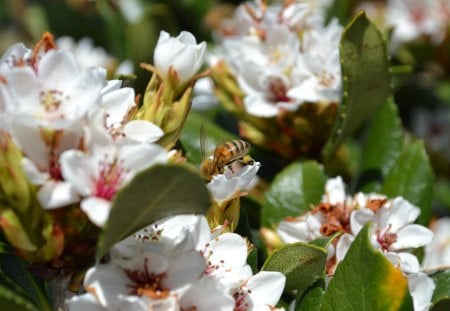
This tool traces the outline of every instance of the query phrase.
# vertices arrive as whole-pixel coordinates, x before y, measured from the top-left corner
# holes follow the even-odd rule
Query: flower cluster
[[[182,215],[163,219],[115,245],[111,251],[111,262],[91,268],[87,273],[83,284],[87,293],[74,297],[67,301],[70,310],[115,310],[120,309],[137,310],[273,310],[284,289],[285,276],[279,272],[263,271],[253,275],[251,267],[246,263],[249,245],[247,241],[237,234],[229,233],[211,232],[204,216]]]
[[[335,19],[328,26],[324,26],[323,13],[313,3],[295,2],[291,1],[282,6],[277,4],[269,6],[262,4],[257,5],[250,3],[240,6],[236,11],[233,19],[226,22],[221,32],[223,36],[221,40],[225,58],[235,74],[240,87],[245,94],[243,102],[247,113],[253,116],[267,118],[276,116],[282,111],[295,111],[302,103],[311,102],[335,103],[340,101],[342,83],[341,78],[338,46],[342,29]]]
[[[302,242],[309,242],[320,237],[341,233],[328,248],[328,255],[327,274],[331,278],[337,265],[342,261],[356,236],[367,223],[371,222],[371,233],[370,240],[374,248],[380,251],[395,266],[400,268],[407,276],[410,290],[414,303],[415,310],[424,310],[428,308],[435,285],[431,278],[422,272],[418,258],[411,251],[431,243],[434,234],[427,228],[413,222],[418,218],[420,211],[418,207],[414,206],[402,197],[390,199],[383,195],[374,193],[366,195],[361,192],[352,197],[346,195],[342,178],[338,177],[327,181],[325,188],[325,195],[320,202],[313,210],[295,218],[288,218],[280,222],[277,228],[278,235],[285,243]]]
[[[136,107],[134,90],[128,87],[122,88],[119,80],[107,80],[105,68],[92,66],[83,68],[71,52],[58,48],[50,34],[46,34],[32,51],[21,44],[13,45],[1,58],[0,74],[2,78],[0,86],[1,93],[0,104],[3,130],[11,135],[15,143],[23,153],[22,166],[29,181],[38,187],[37,197],[43,209],[55,209],[80,202],[80,206],[92,222],[99,226],[103,226],[108,218],[111,203],[117,191],[139,171],[157,163],[167,162],[167,151],[154,143],[164,134],[159,128],[150,122],[130,119],[130,113]]]

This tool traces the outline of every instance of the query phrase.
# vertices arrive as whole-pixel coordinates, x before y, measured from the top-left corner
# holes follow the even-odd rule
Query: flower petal
[[[429,277],[425,274],[420,272],[415,274],[411,274],[407,276],[408,282],[409,291],[413,299],[414,311],[424,311],[428,310],[431,304],[431,300],[436,286],[432,278]]]
[[[72,184],[66,182],[62,182],[49,180],[38,190],[38,198],[40,203],[44,209],[53,209],[61,207],[78,202],[79,198]]]
[[[434,235],[432,231],[425,227],[417,224],[412,224],[402,227],[397,233],[397,238],[396,242],[391,245],[390,250],[397,250],[409,248],[417,248],[429,244],[432,240]]]
[[[111,202],[101,198],[93,197],[89,197],[82,200],[80,207],[81,209],[96,226],[102,227],[105,225],[108,219],[111,208]]]
[[[148,121],[142,120],[133,120],[126,123],[123,128],[123,132],[127,138],[138,142],[147,143],[152,143],[158,141],[164,134],[161,128],[152,123]]]
[[[261,271],[255,275],[250,278],[246,285],[249,291],[249,296],[254,306],[259,305],[266,305],[275,306],[278,302],[284,289],[286,278],[283,274],[279,272],[267,271]]]

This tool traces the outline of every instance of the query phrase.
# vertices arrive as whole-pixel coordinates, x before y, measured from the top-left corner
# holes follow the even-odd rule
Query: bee
[[[203,127],[202,125],[200,135],[200,143],[202,158],[202,162],[200,166],[200,170],[203,178],[206,182],[210,181],[214,175],[220,174],[224,174],[225,167],[229,167],[233,171],[231,165],[238,161],[241,165],[254,164],[254,160],[248,155],[247,155],[251,147],[249,143],[243,140],[233,140],[217,145],[213,154],[211,157],[206,158],[206,140]]]

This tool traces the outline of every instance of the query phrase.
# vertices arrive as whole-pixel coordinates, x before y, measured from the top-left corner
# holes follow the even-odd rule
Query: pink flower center
[[[246,303],[248,294],[252,291],[249,291],[251,290],[245,291],[241,289],[233,295],[234,301],[235,299],[235,304],[234,311],[244,311],[248,310],[249,306],[247,302]]]
[[[291,100],[290,99],[287,95],[287,88],[282,79],[278,77],[272,77],[268,79],[267,84],[268,96],[271,101],[276,102],[288,102]]]
[[[105,156],[105,159],[99,163],[100,169],[99,175],[97,181],[96,179],[94,194],[95,196],[111,201],[119,188],[123,183],[126,172],[121,163],[116,160],[112,162],[108,161],[107,156]]]
[[[381,235],[379,229],[377,232],[377,241],[380,245],[383,251],[389,251],[390,246],[397,241],[397,235],[394,233],[390,233],[390,227],[392,226],[389,226],[387,230],[382,234]]]

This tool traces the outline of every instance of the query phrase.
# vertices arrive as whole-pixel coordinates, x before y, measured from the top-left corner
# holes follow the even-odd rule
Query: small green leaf
[[[5,283],[1,277],[0,280],[0,305],[3,309],[7,306],[7,311],[29,311],[27,310],[33,311],[38,310],[36,306],[31,303],[28,299],[22,296],[16,291],[13,289],[15,288],[8,283]]]
[[[309,210],[311,205],[316,204],[320,201],[323,191],[326,179],[322,166],[313,161],[310,161],[302,163],[293,163],[280,172],[275,178],[266,194],[267,202],[263,205],[261,213],[262,223],[265,227],[277,223],[287,216],[296,216],[304,212]]]
[[[404,133],[401,121],[398,115],[398,110],[392,97],[390,97],[386,103],[381,107],[375,115],[369,127],[365,144],[363,150],[361,168],[361,174],[359,177],[359,183],[363,192],[367,192],[378,191],[382,182],[390,170],[395,164],[395,162],[400,155],[403,149],[403,145]]]
[[[434,305],[442,301],[446,300],[450,303],[450,269],[443,271],[439,272],[432,275],[432,279],[434,280],[436,287],[433,294],[432,300],[432,304]]]
[[[180,140],[181,143],[186,152],[186,155],[190,162],[197,165],[201,163],[202,159],[200,140],[200,128],[202,124],[205,128],[206,140],[206,152],[210,152],[212,153],[216,145],[221,144],[229,140],[232,140],[238,138],[236,136],[219,127],[211,120],[205,116],[194,111],[190,111],[181,133]],[[211,154],[207,154],[204,156],[208,156]]]
[[[108,221],[104,229],[99,238],[96,256],[98,261],[113,245],[142,228],[164,217],[184,213],[201,214],[205,213],[210,204],[210,197],[209,192],[205,186],[203,180],[196,174],[181,166],[165,166],[159,165],[150,168],[137,174],[133,180],[118,193],[112,207]]]
[[[341,232],[337,232],[332,235],[328,237],[324,237],[318,238],[312,241],[308,242],[308,244],[315,245],[325,249],[327,249],[329,245],[333,242],[333,240],[342,234]]]
[[[322,299],[325,292],[324,287],[324,280],[319,280],[310,287],[303,292],[299,292],[301,293],[297,296],[296,302],[295,311],[319,311],[321,307]]]
[[[331,310],[336,311],[341,310],[345,311],[354,310],[378,310],[383,311],[394,310],[398,310],[402,308],[406,297],[409,297],[407,281],[401,270],[393,266],[382,253],[375,249],[371,245],[369,236],[370,228],[367,224],[360,232],[348,251],[343,261],[339,263],[334,275],[329,284],[329,286],[323,297],[321,310],[326,311]]]
[[[267,259],[262,268],[262,270],[269,271],[277,271],[283,273],[286,277],[286,290],[297,290],[301,291],[307,288],[314,282],[324,276],[325,270],[325,264],[327,256],[327,252],[323,249],[319,247],[299,242],[297,243],[289,244],[277,250]]]
[[[410,202],[421,209],[421,214],[417,222],[426,225],[430,218],[433,193],[434,174],[424,147],[422,141],[415,141],[406,147],[385,179],[381,192],[391,198],[398,196],[402,196]]]
[[[333,132],[328,141],[323,151],[324,158],[327,159],[333,155],[337,147],[343,140],[351,135],[373,115],[376,111],[386,100],[391,93],[388,55],[385,41],[382,34],[377,28],[366,16],[364,11],[355,16],[345,29],[341,39],[340,48],[340,56],[344,89],[342,102],[340,105],[337,118]]]

